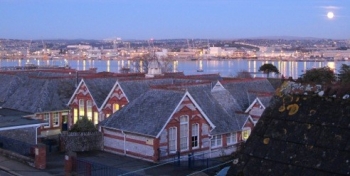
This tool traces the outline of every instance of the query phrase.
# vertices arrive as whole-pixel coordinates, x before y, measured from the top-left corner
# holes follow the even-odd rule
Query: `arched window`
[[[183,150],[188,150],[188,135],[189,137],[188,132],[189,127],[188,124],[188,116],[186,115],[184,115],[180,117],[180,148],[183,152]]]
[[[170,127],[169,130],[169,135],[168,133],[169,137],[169,152],[172,153],[176,153],[177,149],[177,128],[175,127]]]
[[[87,116],[88,120],[92,121],[92,101],[91,100],[87,100],[86,105],[87,103],[86,107],[87,105]]]

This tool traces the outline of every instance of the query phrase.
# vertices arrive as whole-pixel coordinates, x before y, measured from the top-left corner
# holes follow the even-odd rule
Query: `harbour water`
[[[248,71],[255,77],[261,77],[265,75],[258,71],[260,66],[266,63],[271,63],[276,66],[284,77],[292,77],[295,79],[299,77],[308,69],[324,67],[327,66],[333,69],[337,73],[342,64],[350,64],[350,61],[326,61],[322,60],[302,61],[277,61],[255,60],[237,59],[231,60],[224,59],[220,60],[177,60],[171,61],[169,71],[175,72],[179,71],[184,73],[186,75],[220,73],[221,76],[236,76],[239,71]],[[0,59],[0,67],[24,66],[27,64],[42,66],[62,66],[67,64],[72,68],[79,70],[87,70],[91,68],[97,68],[97,72],[121,72],[121,68],[130,68],[130,72],[135,72],[137,69],[133,67],[135,65],[135,61],[129,60],[51,60],[29,59],[20,59],[16,60],[4,59]],[[277,77],[278,75],[271,74],[272,77]]]

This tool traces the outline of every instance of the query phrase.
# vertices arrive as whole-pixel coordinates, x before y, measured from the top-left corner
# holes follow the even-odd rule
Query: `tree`
[[[305,74],[301,75],[301,80],[304,82],[311,82],[320,84],[324,84],[331,83],[331,82],[336,80],[336,77],[334,73],[330,68],[326,66],[327,67],[316,68],[312,68],[314,69],[307,70]]]
[[[342,65],[339,72],[338,77],[341,83],[346,84],[350,83],[350,65],[342,64]]]
[[[72,127],[70,131],[71,132],[94,132],[98,131],[92,121],[88,120],[89,119],[85,116],[81,119],[77,120],[77,121]]]
[[[259,71],[263,71],[267,76],[268,77],[270,76],[268,75],[272,72],[277,73],[275,74],[279,74],[279,71],[276,66],[272,65],[274,64],[266,63],[268,64],[263,64],[259,69]]]

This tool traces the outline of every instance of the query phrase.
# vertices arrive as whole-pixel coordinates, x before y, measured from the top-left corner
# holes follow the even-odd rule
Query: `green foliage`
[[[341,83],[345,84],[349,84],[350,82],[350,65],[342,64],[341,68],[340,69],[339,74],[338,76]]]
[[[267,73],[267,77],[269,77],[269,74],[272,72],[279,74],[279,69],[278,71],[277,67],[270,63],[266,63],[268,64],[263,64],[259,69],[259,71],[263,71],[266,75]]]
[[[314,69],[307,70],[305,74],[301,75],[301,80],[304,82],[311,82],[321,84],[331,83],[331,82],[336,80],[336,77],[334,73],[330,68],[326,66],[327,67],[316,68],[312,68]]]
[[[78,120],[72,127],[70,131],[71,132],[94,132],[98,131],[92,121],[88,120],[88,119],[85,115],[83,118]]]

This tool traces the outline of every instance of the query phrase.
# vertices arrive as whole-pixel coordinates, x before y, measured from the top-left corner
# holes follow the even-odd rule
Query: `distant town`
[[[75,60],[79,59],[92,60],[105,60],[132,59],[144,56],[151,53],[155,54],[158,57],[168,57],[178,59],[186,59],[190,60],[205,59],[234,59],[238,58],[249,59],[282,60],[306,60],[310,59],[339,60],[348,60],[350,56],[350,40],[317,39],[309,38],[275,39],[248,39],[230,40],[196,39],[180,39],[156,40],[152,39],[148,40],[123,40],[120,38],[113,38],[115,39],[97,40],[28,40],[0,39],[0,59],[22,59],[26,58],[59,59],[67,59]]]

